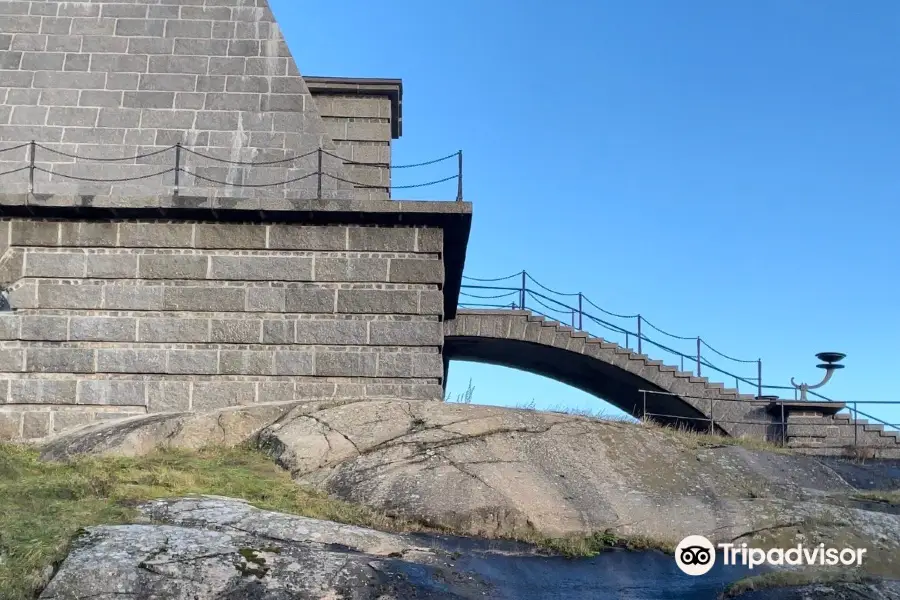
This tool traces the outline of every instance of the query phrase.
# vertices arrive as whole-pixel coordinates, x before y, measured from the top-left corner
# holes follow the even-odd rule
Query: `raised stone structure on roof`
[[[265,0],[150,0],[71,2],[51,0],[2,0],[0,9],[0,150],[36,140],[34,191],[41,194],[148,196],[174,193],[175,143],[185,146],[179,158],[179,195],[216,197],[353,198],[355,190],[343,161],[325,152],[321,158],[323,177],[305,175],[318,171],[318,147],[334,154],[337,150]],[[30,164],[28,146],[0,154],[0,173]],[[2,178],[5,192],[29,191],[29,169]],[[95,161],[70,155],[103,159],[143,156],[121,161]],[[265,166],[246,166],[239,162],[270,163]],[[295,156],[304,158],[284,163],[274,163]],[[292,180],[282,186],[265,185]]]

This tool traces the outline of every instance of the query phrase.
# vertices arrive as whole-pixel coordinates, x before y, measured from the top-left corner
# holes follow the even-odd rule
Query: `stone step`
[[[618,344],[610,342],[602,341],[601,342],[601,348],[604,349],[615,349],[619,348]]]
[[[617,347],[615,349],[616,354],[628,354],[628,355],[632,354],[631,350],[627,348]]]
[[[638,360],[645,361],[649,360],[649,356],[642,354],[635,353],[631,353],[629,357],[630,359],[634,360]],[[660,363],[661,365],[661,360]]]
[[[694,383],[699,383],[708,384],[709,382],[708,378],[702,377],[690,376],[689,382]]]
[[[663,372],[673,373],[673,374],[677,372],[677,367],[661,364],[659,366],[659,370]]]
[[[693,374],[692,372],[688,372],[676,370],[675,375],[676,377],[693,379]]]
[[[663,365],[663,361],[659,360],[654,360],[646,359],[644,361],[647,366],[651,366],[662,367]]]
[[[863,430],[869,432],[880,432],[884,430],[884,426],[881,424],[863,424]]]

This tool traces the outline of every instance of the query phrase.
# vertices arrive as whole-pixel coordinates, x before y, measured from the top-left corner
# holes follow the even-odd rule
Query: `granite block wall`
[[[170,410],[205,410],[240,404],[317,397],[398,397],[440,399],[442,394],[443,232],[441,228],[338,225],[140,221],[62,221],[14,218],[0,221],[0,281],[6,286],[12,311],[0,313],[0,439],[35,439],[99,419]]]
[[[35,154],[34,191],[41,194],[123,195],[171,195],[174,189],[175,150],[165,150],[178,142],[203,155],[182,152],[179,194],[187,196],[316,198],[319,178],[307,175],[317,170],[316,147],[337,150],[265,0],[94,0],[86,3],[49,0],[2,0],[0,14],[0,173],[27,166],[29,148],[18,147],[33,140],[42,145]],[[353,186],[340,180],[351,178],[341,160],[324,156],[323,171],[338,178],[322,177],[322,198],[330,199],[353,198]],[[28,191],[28,169],[5,174],[0,182],[7,193]],[[288,157],[306,156],[295,161],[284,162]],[[288,182],[281,185],[257,187],[276,182]],[[269,163],[249,166],[241,162]]]
[[[391,142],[392,138],[391,123],[392,112],[390,99],[386,96],[346,95],[333,94],[321,95],[313,93],[313,97],[324,122],[326,131],[337,147],[337,154],[350,161],[346,166],[349,179],[369,187],[356,186],[354,196],[360,199],[387,200],[391,198]]]

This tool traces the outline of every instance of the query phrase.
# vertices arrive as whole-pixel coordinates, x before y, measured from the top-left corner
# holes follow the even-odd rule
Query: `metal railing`
[[[38,193],[35,184],[35,173],[44,173],[54,177],[83,182],[100,183],[123,183],[172,175],[170,182],[164,185],[172,188],[172,193],[177,196],[183,187],[182,174],[209,184],[241,188],[265,188],[286,185],[315,177],[317,197],[322,198],[323,178],[350,184],[359,189],[373,189],[396,190],[428,187],[456,180],[456,201],[463,201],[463,156],[461,150],[440,158],[414,164],[392,165],[386,163],[354,161],[346,159],[320,147],[305,153],[280,159],[257,162],[225,159],[195,150],[180,143],[143,153],[124,157],[102,157],[81,155],[57,149],[32,141],[0,149],[0,161],[6,153],[28,148],[28,158],[22,166],[0,172],[0,178],[24,171],[28,172],[28,193]],[[323,159],[326,156],[342,161],[344,165],[388,168],[392,171],[429,166],[456,158],[456,173],[436,180],[406,185],[371,184],[355,181],[327,172],[323,167]],[[315,155],[317,168],[313,171],[284,180],[262,183],[235,183],[213,179],[186,168],[185,155],[190,155],[217,164],[248,167],[273,167],[292,168],[294,163]],[[171,153],[172,159],[168,167],[157,158],[151,163],[135,163],[141,166],[157,165],[163,167],[156,172],[128,177],[112,178],[86,177],[47,168],[41,164],[53,164],[53,161],[41,161],[38,157],[38,151],[50,155],[100,163],[127,163]],[[74,164],[69,162],[56,164]]]
[[[816,437],[807,435],[791,436],[787,427],[792,425],[805,426],[810,425],[802,422],[793,423],[789,421],[789,412],[786,408],[783,400],[772,400],[776,405],[780,405],[778,413],[770,420],[737,420],[724,417],[716,418],[716,407],[721,404],[745,402],[739,399],[699,397],[654,390],[641,389],[642,406],[634,408],[635,417],[690,423],[695,430],[705,430],[710,434],[715,433],[717,425],[751,425],[769,428],[776,428],[775,440],[770,435],[766,436],[767,441],[772,441],[787,445],[788,437]],[[819,446],[825,448],[893,448],[900,452],[900,443],[895,442],[896,447],[889,444],[866,446],[860,444],[860,434],[864,432],[875,433],[875,431],[865,431],[866,426],[880,426],[886,431],[900,431],[900,423],[889,423],[858,410],[858,405],[885,405],[900,406],[900,401],[856,401],[846,402],[828,401],[841,406],[833,413],[839,417],[843,416],[850,419],[846,422],[823,423],[822,426],[853,427],[853,438],[847,438],[848,443]],[[647,406],[648,395],[669,396],[698,401],[698,404],[708,403],[707,414],[698,418],[666,413],[649,412]],[[845,436],[825,436],[820,439],[840,442]],[[849,413],[840,413],[845,409]]]
[[[662,353],[674,357],[682,372],[690,372],[700,378],[704,372],[714,371],[735,382],[736,389],[749,387],[760,397],[766,389],[792,389],[785,386],[763,385],[763,365],[761,359],[739,359],[719,351],[699,336],[681,336],[670,333],[656,326],[641,314],[620,314],[606,310],[593,302],[581,292],[573,293],[558,292],[540,283],[524,270],[509,276],[492,279],[482,279],[464,276],[461,287],[459,307],[467,308],[524,309],[568,325],[577,330],[588,331],[593,326],[603,330],[602,338],[617,342],[641,355],[648,344]],[[736,365],[751,366],[752,374],[737,374],[710,361],[710,353]],[[672,347],[678,342],[690,341],[696,350],[690,352],[682,351]],[[674,341],[664,343],[647,335],[648,329]],[[514,279],[517,286],[501,284]],[[613,323],[611,319],[625,320],[624,324]]]
[[[655,348],[654,357],[661,358],[659,354],[673,358],[682,372],[689,372],[699,377],[711,371],[720,374],[725,382],[733,381],[738,391],[749,388],[759,398],[787,390],[793,392],[794,400],[798,400],[798,389],[794,386],[763,383],[763,359],[741,359],[721,352],[701,337],[676,335],[658,327],[641,314],[619,314],[600,307],[581,292],[560,292],[543,285],[524,270],[505,277],[486,279],[463,276],[459,306],[465,308],[523,309],[589,333],[592,328],[600,330],[599,337],[615,342],[642,355],[647,344]],[[816,392],[807,391],[819,401],[832,402],[836,401]],[[673,346],[687,342],[692,346],[690,351],[678,349]],[[861,413],[864,417],[885,423],[875,417]],[[727,368],[719,365],[725,361],[734,366]],[[742,367],[750,373],[734,373]],[[655,340],[647,335],[648,330],[654,333]],[[665,342],[659,341],[659,336],[666,338]]]

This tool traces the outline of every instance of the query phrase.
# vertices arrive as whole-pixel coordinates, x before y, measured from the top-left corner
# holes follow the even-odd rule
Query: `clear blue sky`
[[[661,328],[686,336],[700,335],[718,349],[740,358],[763,358],[766,382],[786,385],[791,377],[818,382],[815,352],[834,350],[847,353],[846,366],[822,392],[831,397],[850,400],[900,400],[897,389],[900,287],[900,6],[897,2],[658,0],[612,1],[460,0],[453,2],[342,0],[269,0],[303,75],[403,78],[404,86],[404,136],[394,144],[394,163],[415,162],[465,150],[465,196],[475,207],[465,274],[478,277],[505,275],[525,268],[549,287],[585,294],[609,311],[643,314]],[[503,368],[453,363],[449,391],[460,393],[472,377],[476,403],[601,406],[596,400],[561,384]],[[453,174],[453,164],[395,176],[395,184],[415,183]],[[394,196],[452,199],[456,189],[450,184]],[[900,409],[869,407],[872,412],[900,422]]]

